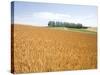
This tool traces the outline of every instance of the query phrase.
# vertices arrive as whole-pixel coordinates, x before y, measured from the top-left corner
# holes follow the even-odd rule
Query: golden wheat
[[[77,32],[68,31],[60,30],[56,30],[47,28],[39,27],[28,26],[20,25],[14,25],[14,40],[11,41],[14,41],[14,66],[14,73],[18,73],[35,72],[40,72],[57,71],[75,70],[86,69],[93,69],[97,67],[97,39],[96,34],[89,34]]]

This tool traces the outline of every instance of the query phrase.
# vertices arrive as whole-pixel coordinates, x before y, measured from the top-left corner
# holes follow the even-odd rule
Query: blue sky
[[[86,26],[90,26],[95,27],[97,26],[97,8],[96,6],[92,6],[78,5],[63,4],[45,3],[41,3],[27,2],[15,1],[14,4],[14,23],[22,24],[26,24],[38,26],[47,26],[49,20],[50,21],[57,21],[66,22],[81,23]]]

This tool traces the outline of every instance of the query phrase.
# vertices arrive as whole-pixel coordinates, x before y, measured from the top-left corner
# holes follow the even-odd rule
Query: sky
[[[29,2],[15,1],[14,4],[14,23],[19,24],[23,24],[37,26],[46,26],[48,25],[48,21],[57,21],[64,22],[79,23],[83,24],[85,26],[97,27],[97,8],[96,6],[80,5],[64,4],[47,3],[43,3]]]

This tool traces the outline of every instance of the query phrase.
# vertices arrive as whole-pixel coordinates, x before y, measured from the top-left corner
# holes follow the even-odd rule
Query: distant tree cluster
[[[74,28],[85,28],[87,27],[83,27],[83,25],[79,23],[75,24],[75,23],[64,22],[54,21],[49,21],[48,24],[49,27],[61,27]]]

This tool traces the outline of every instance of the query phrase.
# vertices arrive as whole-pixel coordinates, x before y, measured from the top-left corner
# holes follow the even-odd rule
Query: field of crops
[[[40,27],[29,26],[19,25],[15,25],[14,28],[14,40],[11,41],[14,41],[14,51],[11,52],[14,52],[14,57],[12,56],[14,59],[12,66],[14,67],[14,73],[18,73],[35,72],[41,72],[58,71],[76,70],[87,69],[95,69],[97,66],[97,35],[95,34],[80,33],[78,32],[58,30],[46,28]]]

